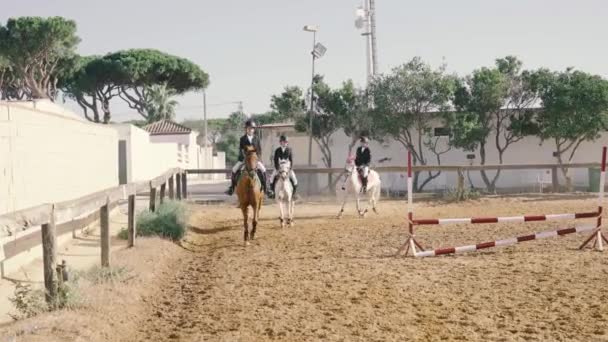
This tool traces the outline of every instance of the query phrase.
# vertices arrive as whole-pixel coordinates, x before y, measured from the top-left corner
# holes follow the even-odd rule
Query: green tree
[[[299,116],[303,116],[306,111],[306,102],[303,97],[303,92],[298,86],[287,86],[281,94],[271,96],[271,108],[274,115],[274,119],[278,122],[279,121],[292,120]]]
[[[76,34],[76,22],[59,17],[42,18],[38,17],[20,17],[8,19],[6,26],[0,26],[0,55],[9,61],[14,74],[27,89],[26,94],[32,98],[45,98],[54,99],[57,94],[57,83],[62,72],[61,68],[69,64],[63,62],[71,59],[79,40]]]
[[[238,152],[239,144],[239,139],[244,131],[244,124],[247,119],[246,115],[239,111],[237,111],[230,114],[230,116],[225,120],[221,129],[221,137],[216,145],[218,150],[226,152],[226,163],[233,165],[238,160],[239,150]]]
[[[450,107],[456,83],[455,77],[446,73],[444,65],[435,71],[419,57],[415,57],[407,63],[392,70],[390,74],[377,77],[369,86],[369,96],[373,99],[374,107],[372,112],[375,129],[402,144],[404,148],[412,153],[414,165],[426,165],[430,162],[425,149],[431,152],[439,166],[441,163],[441,156],[449,151],[450,147],[446,144],[440,144],[440,137],[434,137],[432,130],[432,123],[443,121],[443,115]],[[422,191],[427,184],[440,175],[440,171],[434,173],[429,171],[425,180],[420,180],[420,172],[414,173],[414,191]]]
[[[454,101],[457,111],[450,115],[450,122],[453,133],[450,145],[470,151],[479,151],[480,165],[485,165],[487,161],[487,147],[490,134],[494,135],[493,143],[498,152],[498,158],[499,164],[503,164],[504,155],[507,148],[535,131],[532,121],[534,111],[530,108],[539,100],[536,93],[531,87],[529,71],[522,71],[522,62],[512,55],[496,60],[496,68],[483,68],[474,71],[472,75],[458,85]],[[485,170],[481,170],[482,179],[488,191],[494,192],[501,171],[500,169],[490,178]]]
[[[167,88],[179,95],[189,91],[193,91],[206,88],[209,83],[209,77],[199,66],[186,59],[167,54],[153,49],[132,49],[108,54],[103,58],[116,64],[123,74],[119,97],[148,121],[148,114],[146,110],[150,87],[154,85],[166,84]]]
[[[148,95],[146,99],[146,113],[147,111],[148,122],[153,122],[163,120],[175,120],[175,109],[178,104],[177,100],[171,99],[177,94],[174,90],[167,88],[167,84],[161,84],[159,85],[153,85],[149,87],[146,92]]]
[[[0,55],[0,100],[21,100],[30,99],[31,97],[29,90],[25,85],[23,81],[17,74],[14,68],[6,58]]]
[[[111,118],[111,113],[110,106],[111,100],[119,95],[120,87],[124,80],[124,76],[121,70],[116,63],[99,56],[77,57],[74,69],[67,75],[60,80],[59,85],[65,96],[74,100],[83,110],[84,115],[86,119],[93,122],[106,124],[110,122]]]
[[[571,162],[579,146],[585,141],[593,141],[599,138],[601,132],[608,130],[608,81],[599,76],[589,74],[584,72],[568,69],[563,72],[551,72],[547,70],[538,70],[533,75],[533,88],[537,90],[542,101],[543,109],[537,114],[538,134],[542,141],[553,140],[556,148],[555,155],[566,181],[567,190],[572,191],[572,180],[569,174],[567,164]]]

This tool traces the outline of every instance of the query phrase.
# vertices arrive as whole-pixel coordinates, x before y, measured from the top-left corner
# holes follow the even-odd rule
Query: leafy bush
[[[32,288],[31,284],[21,283],[17,283],[14,293],[14,297],[8,298],[18,312],[10,316],[15,320],[29,318],[47,312],[60,309],[65,309],[74,308],[80,305],[82,301],[75,283],[71,284],[65,283],[58,287],[57,291],[57,296],[54,302],[47,303],[45,298],[46,292],[44,289],[36,289]]]
[[[169,238],[175,241],[182,239],[186,230],[186,207],[183,203],[175,201],[168,201],[159,206],[155,212],[145,211],[140,214],[137,219],[137,236],[159,236],[165,238]]]

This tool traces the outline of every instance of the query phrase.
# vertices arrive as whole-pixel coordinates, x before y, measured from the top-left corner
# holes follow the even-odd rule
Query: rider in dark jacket
[[[232,195],[236,186],[237,176],[245,161],[245,150],[247,146],[253,146],[258,156],[257,169],[258,175],[262,184],[262,191],[267,192],[266,179],[266,170],[261,160],[261,145],[258,137],[254,135],[256,126],[255,122],[252,120],[246,120],[245,126],[246,134],[241,137],[239,143],[239,155],[237,163],[234,166],[232,170],[231,181],[231,185],[225,194]]]
[[[280,167],[281,161],[288,161],[290,166],[290,170],[289,177],[293,187],[293,195],[295,195],[297,189],[298,183],[297,179],[293,170],[293,154],[292,150],[288,145],[288,140],[285,135],[281,135],[279,140],[280,146],[274,152],[274,171],[271,177],[272,181],[271,187],[271,191],[274,192],[275,187],[279,169]]]
[[[365,136],[361,136],[360,141],[361,145],[357,148],[356,153],[355,163],[356,167],[360,170],[362,181],[362,191],[364,194],[367,190],[367,188],[369,169],[369,165],[371,162],[371,152],[369,148],[369,139]]]

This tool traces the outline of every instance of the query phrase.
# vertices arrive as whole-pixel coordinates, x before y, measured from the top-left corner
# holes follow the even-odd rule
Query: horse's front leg
[[[246,246],[249,245],[248,238],[249,240],[248,223],[248,206],[244,206],[240,209],[242,209],[243,220],[244,236],[244,242]]]
[[[252,222],[252,229],[250,233],[250,240],[254,240],[255,235],[257,227],[260,209],[261,209],[261,199],[254,207],[253,217]]]
[[[359,194],[356,194],[356,209],[360,217],[362,217],[366,214],[360,208],[360,198]]]
[[[283,201],[279,199],[277,199],[277,201],[280,211],[280,216],[279,221],[280,219],[281,228],[284,228],[285,226],[285,213]]]
[[[293,197],[290,197],[288,204],[289,218],[289,225],[292,226],[294,225],[294,215],[295,201]]]

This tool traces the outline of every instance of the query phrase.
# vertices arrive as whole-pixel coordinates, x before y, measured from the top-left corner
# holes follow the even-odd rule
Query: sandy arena
[[[121,309],[120,298],[110,307],[95,307],[90,317],[99,317],[99,312],[105,312],[102,320],[86,323],[87,311],[76,314],[90,333],[85,339],[82,331],[74,327],[75,335],[64,335],[60,340],[145,341],[259,341],[263,340],[308,341],[608,341],[608,252],[576,250],[586,236],[582,234],[521,243],[512,247],[491,249],[475,253],[420,259],[393,256],[406,237],[404,201],[385,201],[380,203],[380,215],[370,214],[364,220],[354,216],[354,205],[347,206],[347,215],[340,221],[334,219],[338,206],[332,202],[299,203],[296,208],[296,227],[280,230],[276,205],[264,206],[256,241],[249,247],[243,247],[240,211],[232,206],[192,206],[191,231],[180,249],[164,249],[156,259],[155,278],[140,281],[147,291],[132,289],[123,292],[141,294],[141,300],[124,303],[129,309]],[[557,213],[594,210],[598,200],[587,197],[519,197],[472,201],[463,203],[417,202],[416,217],[457,217]],[[561,221],[529,224],[461,225],[419,228],[417,237],[427,248],[482,242],[537,231],[571,226],[573,222]],[[106,318],[104,334],[94,334]],[[151,255],[144,246],[145,262],[149,264]],[[54,341],[38,334],[33,340]],[[109,295],[121,295],[119,289]]]
[[[583,234],[524,243],[511,247],[463,255],[421,259],[392,257],[405,236],[405,202],[384,201],[379,216],[372,214],[363,220],[356,218],[350,205],[350,215],[341,221],[333,220],[337,207],[326,203],[310,203],[296,207],[297,222],[295,228],[280,230],[275,205],[263,208],[263,219],[256,242],[246,249],[242,246],[239,209],[227,207],[196,207],[192,220],[192,234],[185,245],[195,251],[177,267],[169,290],[164,291],[151,308],[149,320],[143,324],[138,335],[140,339],[164,340],[170,338],[192,341],[213,340],[231,341],[282,340],[388,341],[393,340],[475,340],[608,341],[608,269],[607,254],[575,249],[584,239]],[[463,217],[485,215],[515,215],[523,213],[563,213],[595,209],[596,199],[551,200],[531,198],[491,199],[456,204],[418,203],[415,214],[421,217]],[[421,228],[417,234],[423,245],[436,247],[485,241],[534,231],[571,226],[572,222],[548,222],[535,224],[463,225]],[[163,313],[161,318],[154,315],[158,311]]]

